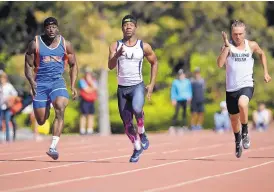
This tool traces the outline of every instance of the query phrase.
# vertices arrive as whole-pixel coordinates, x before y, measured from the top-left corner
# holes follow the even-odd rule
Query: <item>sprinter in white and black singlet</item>
[[[158,67],[158,64],[156,56],[150,45],[136,38],[135,33],[137,26],[137,19],[131,15],[126,15],[122,20],[122,25],[123,39],[111,44],[109,50],[109,59],[108,66],[111,70],[116,67],[117,71],[118,87],[117,92],[119,112],[125,129],[125,132],[130,140],[133,144],[134,148],[133,154],[130,158],[130,162],[138,162],[141,153],[149,147],[149,141],[145,133],[144,122],[144,113],[143,108],[145,100],[145,89],[147,89],[147,97],[150,101],[153,89],[155,84]],[[146,87],[143,81],[142,70],[143,60],[145,56],[151,66],[151,75],[150,82]],[[138,132],[138,136],[133,125],[133,114],[137,122]]]
[[[254,90],[253,69],[254,64],[254,60],[252,56],[254,52],[259,55],[263,67],[264,73],[264,79],[267,84],[271,79],[268,72],[267,65],[267,61],[264,52],[256,42],[245,39],[246,33],[246,27],[244,23],[240,21],[236,20],[232,22],[231,31],[232,40],[229,41],[225,32],[222,32],[222,35],[224,43],[220,54],[217,60],[218,67],[223,67],[225,64],[226,72],[226,99],[228,111],[230,115],[231,123],[235,137],[236,149],[236,157],[240,159],[242,152],[242,147],[247,150],[250,146],[250,139],[248,133],[248,105],[253,95]]]

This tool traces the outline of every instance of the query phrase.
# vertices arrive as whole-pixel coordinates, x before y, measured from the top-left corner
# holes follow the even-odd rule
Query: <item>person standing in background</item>
[[[226,101],[222,101],[220,104],[220,111],[216,112],[214,115],[214,121],[215,129],[216,133],[223,133],[231,130],[231,125],[229,115],[227,108]]]
[[[175,131],[174,127],[176,126],[178,122],[177,121],[179,111],[182,106],[183,111],[182,112],[182,121],[181,126],[184,128],[186,128],[187,124],[187,106],[189,102],[190,104],[192,97],[192,89],[190,80],[186,78],[183,68],[178,71],[178,78],[173,81],[171,89],[171,98],[172,104],[175,108],[175,113],[172,120],[172,125],[169,130],[169,132],[173,132]]]
[[[89,68],[85,68],[84,75],[84,77],[80,79],[79,83],[80,91],[80,110],[81,114],[80,119],[80,133],[81,135],[88,134],[92,134],[94,131],[94,122],[95,106],[95,102],[97,98],[97,84],[96,80],[93,76],[92,74],[92,70]]]
[[[194,71],[194,78],[191,79],[192,89],[193,95],[191,103],[191,129],[194,130],[199,130],[203,129],[204,112],[205,92],[205,81],[202,77],[200,72],[200,68],[198,66]]]
[[[268,129],[270,122],[271,124],[272,119],[272,115],[271,110],[267,109],[264,103],[260,103],[259,102],[258,109],[253,111],[252,116],[253,123],[255,127],[256,130],[261,132],[262,131],[266,131]]]
[[[9,142],[10,140],[10,122],[12,114],[10,110],[9,99],[12,97],[17,97],[18,95],[17,91],[11,83],[9,83],[7,74],[3,71],[1,69],[0,74],[0,108],[1,106],[0,115],[0,126],[2,131],[2,119],[6,120],[5,121],[6,135],[6,141]]]

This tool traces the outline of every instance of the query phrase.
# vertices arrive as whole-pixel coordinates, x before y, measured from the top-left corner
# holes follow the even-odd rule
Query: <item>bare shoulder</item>
[[[264,54],[263,48],[262,50],[261,48],[256,41],[248,41],[249,43],[249,45],[251,49],[254,53],[257,53],[261,55]]]
[[[258,48],[259,46],[257,42],[256,41],[248,40],[248,43],[251,49],[254,50]]]
[[[153,50],[150,44],[146,42],[143,42],[143,48],[145,55],[149,55],[149,54],[153,53]]]
[[[152,51],[152,48],[150,44],[146,42],[143,42],[143,45],[144,49],[151,49]]]
[[[115,52],[117,47],[117,41],[113,42],[112,42],[109,47],[109,49],[111,52]]]
[[[68,54],[70,54],[74,53],[74,49],[72,44],[71,41],[67,40],[64,38],[65,42],[66,49]]]
[[[35,53],[36,51],[36,42],[35,38],[29,42],[27,48],[26,54],[30,55],[31,54]]]
[[[257,42],[252,40],[248,40],[249,45],[252,46],[257,46],[259,44]]]
[[[72,42],[64,37],[65,36],[59,35],[59,39],[60,37],[63,43],[66,47],[66,49],[69,48],[73,47],[73,46]]]
[[[71,41],[67,40],[68,39],[63,38],[65,42],[66,48],[71,47],[72,47],[72,45]]]
[[[30,47],[35,49],[36,47],[36,40],[34,39],[30,41],[29,44]]]

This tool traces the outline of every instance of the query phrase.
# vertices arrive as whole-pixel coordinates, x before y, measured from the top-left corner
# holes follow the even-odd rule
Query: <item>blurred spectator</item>
[[[93,74],[91,69],[87,67],[84,72],[84,77],[80,79],[79,83],[80,91],[80,110],[81,114],[80,119],[80,134],[92,134],[94,130],[94,122],[95,106],[95,102],[97,98],[97,82]]]
[[[266,107],[264,103],[260,103],[257,110],[253,111],[253,123],[255,127],[256,130],[261,131],[265,131],[268,127],[272,119],[272,112],[268,109]]]
[[[5,122],[6,140],[7,141],[11,140],[10,139],[10,122],[12,114],[11,110],[10,109],[14,103],[18,101],[18,97],[17,99],[18,94],[13,85],[9,83],[7,74],[4,71],[0,70],[0,102],[1,112],[0,124],[2,131],[3,129],[3,125],[2,120],[6,121]],[[13,101],[15,102],[10,102]]]
[[[33,108],[32,108],[32,112],[28,115],[30,115],[30,121],[31,127],[33,131],[34,135],[34,139],[35,141],[39,141],[43,140],[43,138],[40,134],[39,131],[42,131],[39,129],[43,129],[43,131],[45,135],[49,133],[50,129],[50,124],[48,118],[43,125],[40,125],[38,124],[34,114]],[[32,107],[32,105],[30,106]]]
[[[222,101],[220,104],[220,111],[215,113],[214,116],[215,131],[218,133],[223,133],[223,132],[231,130],[230,118],[229,115],[226,104],[226,101]]]
[[[16,139],[16,135],[17,125],[15,118],[16,116],[22,113],[22,111],[28,107],[32,106],[32,96],[29,92],[21,90],[22,91],[18,91],[18,97],[14,98],[12,98],[8,101],[12,104],[9,105],[11,106],[10,109],[12,116],[11,115],[11,120],[13,128],[14,133],[13,137],[14,141]]]
[[[204,118],[204,104],[205,98],[204,94],[205,90],[205,82],[203,78],[201,76],[200,69],[198,66],[194,71],[194,78],[191,79],[192,89],[193,95],[191,103],[191,129],[194,130],[200,130],[204,127],[202,127]]]
[[[28,115],[28,117],[25,122],[25,124],[30,125],[30,126],[33,131],[33,139],[36,141],[42,141],[43,139],[44,138],[40,135],[42,134],[46,135],[49,134],[50,130],[50,123],[48,119],[47,119],[43,125],[39,125],[36,120],[33,108],[33,104],[31,104],[24,108],[25,109],[21,112],[23,113],[27,115]],[[51,109],[53,107],[52,104],[50,105]]]
[[[174,132],[175,130],[174,131],[175,125],[176,127],[178,123],[177,118],[178,120],[178,114],[181,107],[182,109],[182,121],[181,125],[185,130],[187,123],[187,107],[188,103],[190,103],[192,96],[192,92],[191,83],[189,79],[187,79],[183,70],[184,69],[180,69],[178,72],[178,78],[173,81],[171,89],[171,98],[172,104],[175,108],[175,113],[172,120],[172,125],[169,129],[170,132]]]

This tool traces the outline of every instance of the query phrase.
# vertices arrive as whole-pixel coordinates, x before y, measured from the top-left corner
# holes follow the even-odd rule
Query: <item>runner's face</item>
[[[233,27],[232,30],[232,38],[234,42],[238,45],[239,45],[244,41],[246,32],[245,31],[245,27],[241,26],[237,27]]]
[[[124,36],[129,38],[133,36],[134,34],[135,36],[136,26],[133,22],[127,22],[123,24],[122,29]]]
[[[47,25],[45,28],[45,33],[49,38],[53,39],[57,36],[58,32],[58,26],[54,24],[50,25]]]

